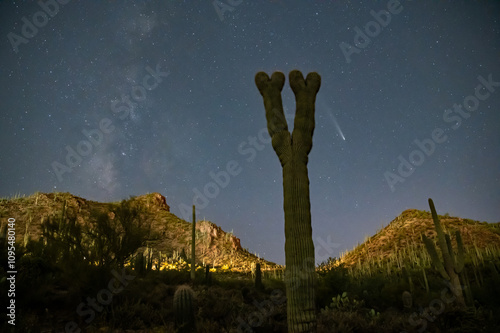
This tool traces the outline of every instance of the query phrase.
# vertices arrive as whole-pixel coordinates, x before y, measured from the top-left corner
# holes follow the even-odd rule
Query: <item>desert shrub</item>
[[[386,283],[380,290],[380,294],[379,303],[381,308],[394,307],[401,308],[402,303],[401,298],[402,293],[407,289],[407,281],[400,279],[395,279],[390,281],[390,283]]]
[[[373,332],[377,331],[372,327],[371,329],[368,319],[362,314],[357,312],[343,311],[335,311],[332,310],[328,311],[323,311],[318,317],[318,333],[352,332],[370,332],[370,328]]]
[[[364,300],[359,300],[354,297],[353,296],[349,297],[347,292],[343,292],[342,294],[338,294],[337,296],[333,297],[331,302],[328,308],[335,310],[345,312],[360,311],[364,306]]]
[[[213,286],[209,288],[203,288],[198,295],[198,301],[200,305],[199,316],[202,318],[211,319],[219,323],[224,323],[225,328],[232,322],[232,318],[236,316],[239,306],[242,302],[242,297],[239,295],[237,290],[228,290]]]
[[[108,311],[106,318],[106,322],[111,326],[115,328],[134,329],[140,329],[149,328],[162,325],[165,314],[165,311],[163,307],[158,308],[152,305],[148,302],[144,300],[137,300],[130,298],[121,298],[113,301],[112,306],[113,312]]]
[[[17,265],[18,269],[18,273],[16,281],[16,295],[18,306],[25,306],[28,308],[44,308],[48,306],[50,301],[48,294],[52,288],[53,280],[55,269],[45,258],[34,257],[29,255],[24,255],[19,261]]]
[[[494,267],[483,267],[483,277],[484,284],[479,286],[477,282],[471,282],[471,288],[473,297],[480,305],[485,306],[490,308],[498,306],[500,297],[500,278],[497,271],[493,271]]]
[[[77,290],[95,284],[100,285],[107,283],[111,270],[123,266],[124,261],[143,243],[147,231],[139,218],[139,211],[124,200],[114,211],[113,219],[108,214],[93,212],[88,226],[78,222],[75,214],[70,210],[66,211],[65,204],[60,215],[46,218],[42,225],[42,235],[38,241],[28,243],[26,251],[30,254],[31,261],[39,263],[31,269],[40,268],[42,262],[49,264],[54,275],[54,280],[61,284]],[[94,269],[96,264],[105,270]]]
[[[64,205],[60,216],[52,216],[45,219],[42,225],[42,235],[38,242],[29,242],[26,251],[35,257],[44,258],[62,269],[67,268],[79,275],[79,271],[75,268],[80,265],[79,269],[86,269],[86,265],[92,265],[105,266],[109,268],[116,267],[123,267],[125,262],[145,241],[145,237],[149,231],[140,217],[141,211],[128,201],[123,201],[117,206],[112,205],[110,209],[113,213],[97,211],[91,212],[88,224],[82,224],[78,222],[75,214],[70,210],[66,210]]]
[[[24,286],[30,289],[37,288],[46,281],[47,277],[51,275],[49,274],[55,269],[51,263],[44,258],[36,257],[29,255],[25,255],[21,257],[18,263],[18,273],[17,280],[19,284]]]
[[[90,241],[85,243],[90,245],[85,249],[87,260],[94,262],[101,266],[122,266],[132,255],[137,249],[145,244],[145,240],[150,231],[141,217],[141,210],[130,202],[124,200],[116,208],[112,209],[112,213],[107,212],[93,211],[89,219],[90,223],[84,231]]]
[[[265,290],[263,291],[267,294],[269,294],[274,290],[280,290],[285,291],[286,287],[286,286],[284,281],[280,279],[269,278],[267,279],[266,279],[264,284],[265,286]]]
[[[179,285],[188,283],[191,281],[190,276],[190,272],[187,270],[177,270],[174,269],[170,270],[162,270],[159,272],[149,272],[150,275],[158,274],[159,279],[164,283],[170,285]],[[202,279],[201,274],[197,274],[195,281],[201,283]]]
[[[475,314],[473,310],[464,310],[457,308],[451,307],[447,307],[443,313],[436,315],[436,319],[433,323],[429,323],[429,326],[434,326],[438,327],[441,331],[448,332],[477,332],[477,330],[481,325],[481,320]]]
[[[330,304],[332,297],[339,294],[342,294],[343,291],[351,289],[351,284],[349,275],[347,270],[343,264],[339,265],[339,266],[323,271],[318,274],[317,282],[316,303],[319,308],[322,308]]]
[[[223,326],[219,323],[209,318],[203,318],[199,320],[200,325],[199,326],[203,328],[203,333],[217,333],[224,332],[225,327]]]
[[[24,332],[29,333],[40,332],[40,326],[39,328],[40,319],[40,315],[26,311],[22,309],[18,309],[16,316],[16,322],[15,329],[9,324],[5,323],[0,331],[5,332]],[[6,316],[1,316],[4,317]]]
[[[217,278],[215,284],[227,290],[232,289],[240,290],[245,287],[249,288],[253,286],[253,282],[249,279],[239,279],[229,278],[227,277],[224,279],[219,278],[220,274],[213,274],[218,277]],[[266,283],[265,282],[266,287],[273,285],[278,285],[278,283],[271,282],[271,280],[267,279],[266,280],[265,279]]]
[[[385,299],[381,294],[381,290],[389,283],[388,279],[384,273],[379,273],[372,276],[366,277],[360,282],[359,286],[354,289],[353,292],[365,301],[365,302],[368,307],[372,307],[376,309],[384,308],[388,306],[394,302],[387,303]]]
[[[407,316],[395,311],[388,311],[371,315],[375,310],[364,308],[360,308],[356,311],[336,311],[332,309],[322,310],[318,317],[318,333],[340,333],[349,332],[370,333],[374,332],[395,333],[405,332],[410,333],[419,332],[409,322]]]

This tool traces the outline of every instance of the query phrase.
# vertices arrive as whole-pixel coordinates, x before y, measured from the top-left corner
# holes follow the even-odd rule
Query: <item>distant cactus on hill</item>
[[[452,245],[450,235],[444,232],[436,212],[432,199],[428,199],[431,211],[433,220],[437,234],[438,241],[438,245],[441,251],[443,262],[440,259],[434,242],[422,234],[422,238],[434,265],[443,278],[451,283],[452,291],[457,298],[457,303],[465,308],[465,302],[462,290],[462,285],[459,276],[462,272],[464,268],[464,248],[461,236],[460,231],[456,230],[456,237],[458,254],[455,256]]]

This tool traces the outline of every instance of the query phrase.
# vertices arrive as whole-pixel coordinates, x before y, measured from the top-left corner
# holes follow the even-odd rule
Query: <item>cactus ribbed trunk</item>
[[[175,325],[177,329],[176,332],[179,333],[192,333],[196,332],[196,321],[195,296],[193,291],[188,285],[183,285],[178,287],[174,294],[173,303],[174,312],[175,316]]]
[[[190,276],[192,281],[196,280],[195,279],[195,230],[196,222],[195,205],[193,205],[192,213],[193,217],[192,228],[192,236],[191,255],[191,269]]]
[[[290,85],[295,95],[296,101],[296,110],[293,133],[290,135],[282,107],[281,92],[285,79],[283,73],[275,72],[270,79],[267,74],[262,72],[257,73],[255,80],[257,86],[264,100],[268,130],[272,140],[272,145],[282,165],[284,198],[286,274],[285,278],[287,301],[288,332],[316,332],[315,291],[315,264],[311,222],[308,171],[307,166],[309,153],[312,147],[312,139],[314,128],[315,99],[321,83],[321,77],[316,73],[309,73],[305,81],[300,71],[293,70],[289,75]]]
[[[316,323],[314,288],[315,263],[314,256],[314,245],[312,239],[312,232],[309,193],[309,182],[307,172],[307,167],[296,162],[292,162],[283,168],[283,178],[285,222],[285,237],[286,271],[285,280],[287,288],[287,297],[288,303],[287,312],[289,332],[314,332]]]
[[[262,280],[262,276],[261,272],[260,263],[258,263],[256,264],[255,275],[255,285],[256,289],[262,290],[263,288]]]

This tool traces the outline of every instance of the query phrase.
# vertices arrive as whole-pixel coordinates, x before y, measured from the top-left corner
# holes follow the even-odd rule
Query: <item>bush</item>
[[[95,211],[91,213],[90,220],[90,225],[86,228],[85,233],[90,239],[89,246],[86,247],[87,259],[91,262],[95,262],[100,266],[117,266],[122,267],[137,249],[145,244],[145,237],[150,233],[150,228],[145,225],[141,217],[141,211],[130,202],[123,200],[119,206],[113,209],[111,213],[107,211],[103,212]]]
[[[333,296],[340,294],[346,290],[350,290],[351,286],[350,280],[347,269],[345,268],[344,263],[338,266],[321,272],[318,277],[317,282],[316,303],[318,308],[322,308],[329,305]]]

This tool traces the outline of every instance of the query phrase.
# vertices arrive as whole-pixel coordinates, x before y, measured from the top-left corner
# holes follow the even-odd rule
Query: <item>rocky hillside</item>
[[[27,232],[31,240],[37,241],[42,234],[41,222],[48,217],[60,216],[65,201],[67,212],[75,215],[78,223],[84,224],[88,222],[92,211],[99,211],[108,212],[109,217],[114,218],[114,210],[119,203],[103,203],[87,200],[68,193],[36,193],[30,196],[7,199],[0,199],[0,217],[3,223],[8,218],[16,218],[16,241],[22,245]],[[183,220],[172,214],[164,196],[158,193],[153,193],[129,199],[142,208],[141,217],[152,229],[147,239],[147,247],[138,249],[143,252],[148,247],[153,250],[153,255],[158,256],[161,252],[162,258],[167,259],[171,258],[176,259],[185,255],[189,257],[191,249],[191,223]],[[216,267],[226,265],[238,270],[246,271],[251,269],[252,264],[260,262],[262,267],[270,268],[276,265],[252,254],[242,248],[239,238],[231,233],[226,232],[210,221],[197,221],[196,230],[196,259],[199,264],[209,264]]]
[[[423,264],[429,264],[428,259],[421,236],[423,234],[432,239],[436,239],[436,233],[430,212],[413,209],[408,209],[397,217],[381,230],[350,251],[343,254],[340,259],[347,266],[373,261],[381,262],[395,260],[403,261],[408,259],[414,262],[420,260],[427,261]],[[452,242],[455,246],[455,231],[460,230],[465,248],[470,260],[491,255],[500,256],[500,222],[496,223],[481,222],[457,217],[452,217],[447,214],[443,216],[439,215],[441,223],[446,232],[452,235]]]

